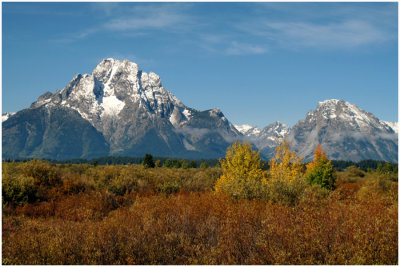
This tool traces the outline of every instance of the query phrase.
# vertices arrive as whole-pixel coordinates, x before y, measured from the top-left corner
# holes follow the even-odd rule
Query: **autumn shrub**
[[[227,149],[225,158],[220,160],[221,167],[223,172],[222,176],[216,181],[215,190],[218,193],[226,193],[236,198],[249,198],[247,199],[259,198],[264,195],[263,184],[263,178],[264,178],[259,150],[258,152],[252,150],[252,146],[247,142],[244,143],[236,142],[232,146]]]
[[[110,180],[108,183],[107,189],[112,193],[116,195],[120,195],[121,196],[126,194],[137,189],[137,180],[133,177],[132,173],[132,169],[125,168],[121,170],[120,169],[119,175]]]
[[[398,181],[398,165],[390,162],[386,162],[383,166],[380,162],[378,165],[377,170],[376,168],[376,173],[381,176],[384,176],[389,179],[393,181]]]
[[[345,172],[337,172],[335,173],[336,177],[335,187],[337,187],[342,184],[351,183],[362,183],[364,179],[360,177],[351,177],[347,176]]]
[[[350,200],[354,200],[352,199],[356,198],[358,192],[362,186],[362,184],[360,183],[345,183],[339,185],[334,192],[331,193],[330,197],[339,201]]]
[[[47,201],[43,201],[41,202],[28,203],[24,205],[16,207],[14,213],[17,215],[22,215],[33,218],[37,218],[41,217],[45,218],[49,218],[55,215],[55,202],[53,201],[49,202]]]
[[[297,177],[290,182],[282,180],[275,179],[268,182],[265,186],[265,195],[267,199],[273,202],[279,202],[285,205],[294,205],[298,203],[301,199],[305,190],[308,186],[305,181],[303,177]]]
[[[62,179],[62,189],[61,189],[64,194],[76,194],[80,192],[84,192],[88,190],[93,190],[95,189],[94,184],[90,183],[90,180],[83,176],[78,174],[69,174],[69,175]]]
[[[182,179],[181,189],[187,191],[196,191],[200,192],[205,191],[213,191],[215,184],[218,179],[222,174],[222,170],[218,168],[208,168],[206,169],[191,169],[196,171],[190,171],[187,176]]]
[[[166,194],[167,196],[173,193],[178,193],[180,189],[180,187],[177,181],[175,180],[171,180],[173,181],[169,181],[162,184],[158,184],[157,188],[157,192]]]
[[[111,194],[106,191],[99,191],[95,192],[93,191],[88,193],[81,193],[74,195],[66,196],[59,200],[54,203],[54,216],[69,221],[99,220],[100,220],[107,216],[109,212],[118,208],[118,204],[115,196]]]
[[[33,177],[27,177],[22,175],[18,175],[14,176],[4,171],[4,166],[3,164],[2,187],[2,192],[3,204],[7,204],[12,203],[15,205],[21,205],[35,201],[37,198],[37,190],[35,186],[34,179]]]
[[[40,160],[33,160],[22,164],[21,166],[23,174],[27,177],[33,177],[36,185],[41,186],[39,185],[46,186],[55,186],[61,184],[61,176],[59,171],[57,167],[48,162]]]
[[[365,172],[361,170],[355,166],[349,166],[345,171],[345,175],[349,177],[361,177],[361,178],[365,176]]]
[[[366,179],[359,191],[357,195],[358,199],[362,200],[379,199],[386,201],[388,203],[392,203],[393,201],[398,202],[398,191],[397,182],[393,182],[390,178],[384,175],[378,175],[377,177]]]
[[[317,184],[311,186],[307,186],[303,192],[299,201],[302,205],[314,205],[323,203],[327,204],[325,203],[328,198],[330,194],[330,192],[328,189],[324,188]]]
[[[398,261],[398,231],[397,202],[388,203],[379,198],[362,201],[355,199],[340,200],[328,197],[318,197],[291,207],[278,203],[271,203],[261,199],[236,199],[220,194],[216,195],[211,192],[171,194],[168,198],[163,194],[135,196],[135,200],[132,204],[87,217],[87,210],[78,208],[78,202],[89,203],[86,207],[103,202],[102,197],[81,193],[78,199],[69,196],[62,209],[58,207],[57,215],[48,218],[19,216],[3,216],[3,264],[179,264],[206,264],[210,265],[235,264],[259,265],[272,264],[354,264],[389,264],[396,265]]]
[[[114,180],[120,175],[120,171],[122,167],[123,166],[115,166],[109,165],[111,166],[107,166],[97,167],[96,169],[98,177],[97,184],[98,182],[98,186],[100,189],[107,188],[113,180]]]

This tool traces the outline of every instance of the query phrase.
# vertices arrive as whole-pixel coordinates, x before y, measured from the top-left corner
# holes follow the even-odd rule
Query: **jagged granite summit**
[[[41,118],[47,114],[51,114],[60,109],[64,110],[77,115],[58,122],[57,127],[48,124],[36,126],[32,129],[21,125],[31,124],[29,116],[23,117],[18,113],[6,120],[3,125],[3,157],[50,157],[61,158],[118,155],[139,156],[149,153],[160,156],[191,157],[197,158],[202,157],[212,158],[223,155],[230,143],[241,135],[236,129],[225,117],[219,109],[200,111],[187,107],[172,94],[163,87],[159,76],[153,72],[148,73],[141,71],[136,63],[125,60],[121,61],[109,58],[101,61],[95,68],[91,74],[76,75],[66,87],[53,93],[47,92],[38,98],[23,114],[35,114]],[[53,140],[49,140],[45,134],[53,132],[63,126],[65,121],[76,120],[76,116],[81,121],[85,121],[88,128],[92,127],[93,134],[104,139],[106,145],[100,146],[93,155],[84,153],[76,146],[75,153],[66,155],[56,151],[59,144],[67,142],[70,137],[75,134],[79,136],[80,132],[72,133],[67,136],[58,136]],[[25,144],[33,135],[42,137],[40,141],[35,142],[36,147],[33,151]],[[8,141],[14,138],[18,139],[21,143],[18,149],[14,149]],[[53,152],[42,148],[47,146],[50,141],[55,150]],[[43,133],[35,130],[43,127]]]

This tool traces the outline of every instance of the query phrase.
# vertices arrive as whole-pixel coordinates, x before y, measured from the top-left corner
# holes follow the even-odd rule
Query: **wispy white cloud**
[[[134,30],[157,29],[167,29],[171,27],[182,25],[189,21],[189,17],[187,16],[178,9],[170,6],[154,6],[150,7],[139,7],[132,10],[129,15],[124,16],[117,18],[112,19],[104,24],[105,29],[121,31]]]
[[[385,41],[390,37],[370,23],[363,21],[349,20],[344,22],[324,24],[326,25],[300,22],[267,22],[262,25],[266,26],[259,33],[282,44],[287,44],[290,46],[304,46],[330,48],[348,48]]]
[[[240,43],[236,41],[233,41],[227,49],[225,50],[226,54],[230,55],[234,55],[253,54],[263,54],[267,52],[267,50],[265,47],[251,44],[245,43]]]
[[[103,14],[105,17],[91,27],[68,35],[65,37],[54,40],[57,42],[67,43],[81,40],[94,34],[101,32],[117,32],[125,36],[134,36],[143,35],[146,31],[153,30],[173,32],[180,32],[191,29],[190,27],[194,25],[194,18],[185,14],[185,12],[187,5],[150,4],[145,5],[131,6],[123,5],[126,3],[97,3],[91,5],[91,11]]]
[[[208,17],[196,11],[196,4],[174,3],[168,4],[162,3],[142,3],[133,5],[124,3],[97,3],[92,5],[92,11],[104,15],[97,17],[97,22],[82,31],[65,36],[56,41],[67,43],[81,40],[89,37],[94,34],[108,32],[127,38],[132,37],[136,38],[141,35],[152,35],[158,32],[165,32],[175,34],[180,46],[192,45],[197,48],[210,53],[220,53],[228,56],[248,54],[264,54],[278,48],[286,49],[307,47],[322,49],[349,49],[372,44],[378,44],[397,39],[397,25],[393,26],[394,17],[398,14],[386,6],[382,8],[374,8],[367,5],[356,5],[334,4],[327,6],[320,4],[302,4],[286,3],[242,5],[247,10],[235,20],[227,21],[222,17]]]
[[[333,49],[354,48],[366,45],[377,44],[397,39],[397,23],[395,23],[397,16],[397,7],[392,6],[372,5],[353,5],[341,3],[309,3],[305,4],[293,3],[289,4],[287,3],[280,5],[257,5],[256,15],[249,19],[240,21],[235,24],[236,29],[250,35],[260,38],[259,42],[265,42],[271,45],[283,48],[289,48],[308,47],[324,49]]]
[[[110,21],[104,24],[104,28],[111,30],[124,31],[128,30],[132,30],[157,29],[164,29],[176,25],[185,21],[185,16],[176,12],[163,12],[159,9],[156,11],[154,10],[150,13],[140,15],[135,13],[135,15],[123,18],[117,18]]]

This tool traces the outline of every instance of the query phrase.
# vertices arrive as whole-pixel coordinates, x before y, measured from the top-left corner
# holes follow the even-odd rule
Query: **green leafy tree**
[[[165,161],[164,166],[164,167],[171,168],[172,168],[173,164],[172,160],[169,158]]]
[[[180,164],[181,168],[185,169],[189,168],[189,165],[187,161],[183,159],[181,161],[180,159]]]
[[[206,162],[202,162],[200,165],[201,170],[202,169],[209,168],[209,166]]]
[[[146,168],[154,168],[155,166],[155,164],[153,160],[153,156],[150,154],[146,154],[144,159],[142,163],[142,165]]]
[[[236,198],[246,198],[250,199],[262,197],[263,193],[263,167],[260,156],[260,152],[252,150],[252,146],[247,142],[243,143],[235,142],[232,146],[228,148],[225,158],[220,160],[221,167],[223,171],[223,175],[216,181],[215,190],[218,193],[227,193]]]
[[[189,168],[197,168],[197,166],[196,161],[192,160],[191,160],[189,164]]]
[[[161,160],[157,160],[155,163],[155,167],[158,168],[161,166]]]
[[[306,179],[308,183],[312,185],[319,184],[323,188],[331,190],[334,189],[335,185],[336,178],[335,176],[333,167],[331,163],[328,159],[326,154],[320,145],[318,145],[314,153],[315,157],[314,156],[314,161],[307,164]]]

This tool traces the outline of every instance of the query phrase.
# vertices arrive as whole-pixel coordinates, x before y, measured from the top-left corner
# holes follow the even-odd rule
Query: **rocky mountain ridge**
[[[372,114],[361,110],[356,106],[342,100],[328,100],[318,103],[317,108],[307,113],[306,117],[291,128],[280,122],[275,122],[261,129],[247,125],[236,126],[229,122],[220,109],[216,108],[205,111],[201,111],[188,107],[162,86],[160,77],[156,74],[143,72],[135,63],[125,60],[121,61],[109,58],[103,60],[96,66],[91,74],[78,74],[61,90],[45,93],[27,109],[20,111],[15,114],[3,113],[3,158],[33,157],[64,158],[116,155],[139,156],[149,153],[160,156],[195,158],[216,158],[224,156],[227,147],[234,141],[250,141],[261,151],[261,155],[267,159],[272,157],[276,146],[286,137],[295,149],[308,160],[312,157],[312,153],[319,142],[332,159],[346,159],[357,160],[370,158],[397,161],[397,123],[380,121]],[[82,131],[74,125],[81,125]],[[82,137],[81,132],[87,133]],[[76,140],[71,144],[70,139]],[[72,152],[68,152],[68,146]]]
[[[366,159],[378,159],[397,162],[398,152],[398,136],[391,126],[375,117],[373,114],[362,110],[356,105],[342,100],[331,99],[325,101],[319,102],[316,109],[308,112],[305,119],[300,121],[293,126],[287,138],[295,150],[307,160],[311,160],[313,151],[318,143],[321,145],[331,159],[343,159],[355,161]]]
[[[291,144],[292,148],[298,152],[307,161],[312,160],[313,156],[313,152],[318,144],[321,144],[331,159],[338,159],[358,161],[365,159],[378,159],[397,162],[398,132],[398,122],[391,122],[381,121],[372,114],[361,110],[357,105],[351,104],[343,100],[329,99],[318,103],[316,109],[308,112],[305,119],[298,122],[291,128],[279,122],[274,123],[261,130],[257,127],[253,127],[249,125],[236,126],[243,135],[259,149],[264,157],[269,158],[273,156],[275,147],[286,137]]]

